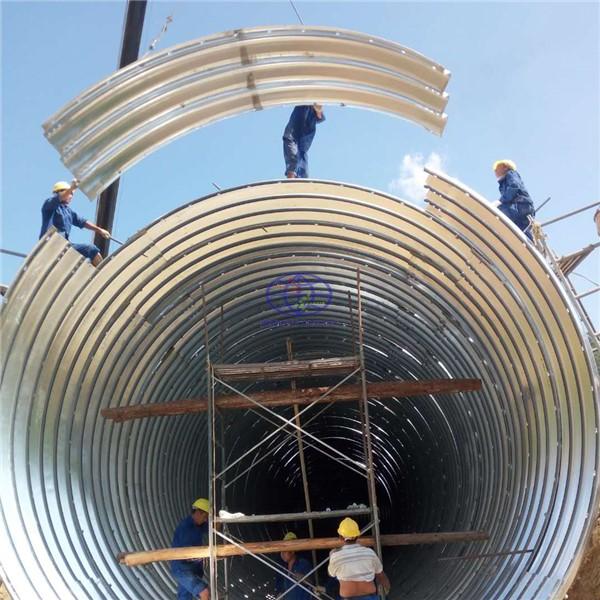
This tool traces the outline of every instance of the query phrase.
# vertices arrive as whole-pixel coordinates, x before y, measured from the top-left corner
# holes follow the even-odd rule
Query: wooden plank
[[[418,533],[402,534],[390,534],[380,536],[382,546],[416,545],[446,543],[482,541],[489,539],[489,533],[480,531],[459,532]],[[147,551],[127,553],[122,553],[117,556],[120,563],[129,566],[136,566],[161,561],[208,558],[209,554],[209,546],[197,546],[195,547],[169,548]],[[338,538],[312,538],[283,541],[249,542],[242,546],[257,554],[276,553],[286,551],[321,550],[341,547],[344,543]],[[244,550],[232,544],[217,545],[216,552],[217,558],[236,556],[245,554]],[[373,537],[360,537],[359,544],[372,547],[374,543]]]
[[[283,380],[295,377],[307,377],[329,375],[340,375],[350,373],[358,367],[358,359],[352,356],[339,358],[308,360],[309,361],[293,360],[282,362],[259,363],[223,364],[214,364],[213,368],[217,377],[226,381],[263,380]]]
[[[477,391],[482,388],[481,379],[440,379],[438,380],[381,382],[367,384],[367,391],[369,398],[383,399],[398,398],[435,394],[449,394],[462,392]],[[105,418],[119,422],[134,419],[157,416],[169,416],[201,412],[205,412],[208,406],[206,397],[201,397],[162,403],[146,404],[102,409],[101,414]],[[311,403],[328,391],[329,387],[317,387],[313,388],[299,389],[294,391],[280,390],[250,394],[252,398],[268,407],[286,406],[296,404],[304,406]],[[361,384],[350,384],[339,387],[320,402],[325,403],[355,401],[361,397]],[[215,400],[218,409],[241,409],[254,408],[255,405],[237,394],[219,396]]]
[[[567,276],[581,264],[596,248],[600,246],[600,242],[594,243],[596,244],[589,245],[574,253],[559,258],[557,261],[558,266],[565,276]]]

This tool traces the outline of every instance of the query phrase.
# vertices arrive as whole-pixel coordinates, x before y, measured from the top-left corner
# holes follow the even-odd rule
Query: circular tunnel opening
[[[460,440],[470,439],[468,414],[461,415],[461,404],[471,405],[462,392],[458,396],[375,399],[370,400],[370,421],[382,533],[455,531],[460,528],[473,529],[466,516],[478,510],[473,504],[481,495],[481,481],[473,475],[481,468],[481,451],[469,442],[459,451]],[[255,515],[305,511],[304,492],[296,436],[280,432],[227,475],[232,481],[225,493],[227,509]],[[285,341],[290,338],[299,352],[295,357],[305,359],[350,355],[354,349],[348,309],[340,304],[320,318],[341,325],[336,329],[300,328],[279,333],[259,332],[247,347],[260,349],[274,347],[269,356],[252,350],[240,362],[276,361],[285,360]],[[352,504],[369,506],[367,480],[360,471],[341,464],[335,454],[319,450],[308,438],[305,453],[312,510],[342,510]],[[449,377],[441,360],[421,345],[404,347],[405,342],[373,324],[373,335],[367,330],[366,345],[369,381],[442,378]],[[433,586],[426,573],[444,571],[444,564],[436,560],[441,554],[452,554],[470,545],[460,544],[384,548],[384,564],[400,597],[444,594],[442,581],[435,579]],[[358,402],[318,405],[301,417],[307,432],[358,463],[364,463],[364,451]],[[231,460],[246,453],[275,429],[276,425],[263,420],[259,411],[223,413],[226,425],[225,446]],[[281,539],[290,529],[301,537],[308,537],[307,521],[230,526],[231,533],[239,540]],[[263,580],[273,583],[274,575],[253,559],[235,560],[231,564],[234,589],[241,587],[245,580],[257,590]],[[337,520],[326,519],[313,522],[316,537],[336,537]],[[298,387],[333,386],[340,380],[318,378],[298,380]],[[292,418],[293,412],[291,407],[276,411],[287,418]],[[248,385],[252,392],[272,386]],[[289,382],[280,382],[276,388],[289,390]],[[328,552],[317,552],[317,562],[324,560]],[[357,518],[361,526],[368,525],[368,517]],[[461,363],[447,357],[453,370]],[[319,574],[321,584],[326,578],[326,567]],[[372,298],[371,312],[379,309]],[[471,504],[466,503],[463,491],[469,495]]]
[[[360,267],[365,361],[368,382],[456,378],[481,379],[480,391],[369,400],[369,408],[382,533],[487,531],[489,541],[384,548],[384,566],[393,583],[390,599],[552,599],[569,583],[597,505],[598,423],[597,389],[589,349],[560,284],[534,249],[516,244],[513,232],[480,200],[451,180],[431,175],[427,211],[370,190],[328,182],[268,182],[225,192],[178,209],[138,234],[93,273],[58,235],[42,239],[12,287],[1,315],[6,351],[3,355],[3,445],[2,536],[11,553],[3,563],[4,576],[17,598],[163,598],[173,597],[175,587],[165,562],[130,569],[116,562],[117,552],[168,547],[175,527],[196,497],[207,494],[207,436],[205,413],[149,418],[117,423],[102,418],[102,409],[171,402],[207,394],[205,333],[213,362],[245,363],[287,360],[286,340],[291,338],[296,359],[329,358],[354,354],[348,292],[356,311],[356,269]],[[280,432],[231,470],[224,503],[229,511],[259,514],[303,511],[304,501],[296,438]],[[326,324],[280,323],[266,299],[270,283],[289,273],[314,273],[331,287],[331,300],[317,318]],[[339,509],[368,501],[365,479],[309,446],[305,447],[312,510]],[[358,403],[339,401],[305,424],[306,431],[355,461],[363,460]],[[275,427],[250,410],[223,411],[227,462],[231,462],[269,435]],[[249,556],[231,559],[230,599],[259,598],[270,594],[274,574]],[[246,541],[280,539],[288,528],[306,535],[306,522],[231,526],[230,533]],[[528,553],[473,560],[443,561],[438,559],[517,550]],[[315,521],[315,535],[334,537],[337,521]],[[248,392],[276,387],[244,384]],[[276,409],[279,415],[292,416],[289,407]],[[323,407],[306,412],[307,421]]]

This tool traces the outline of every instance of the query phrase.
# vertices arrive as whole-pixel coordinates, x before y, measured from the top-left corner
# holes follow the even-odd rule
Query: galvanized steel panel
[[[280,105],[319,102],[370,108],[406,118],[441,136],[446,122],[444,111],[448,98],[444,90],[451,75],[444,67],[399,44],[357,32],[321,27],[278,26],[230,31],[185,43],[141,59],[88,89],[43,124],[45,135],[59,152],[65,165],[80,181],[81,189],[92,199],[124,171],[161,146],[197,128],[233,115]]]
[[[384,526],[399,527],[398,505],[407,530],[487,529],[492,537],[486,544],[414,548],[402,563],[386,564],[394,583],[394,598],[496,600],[560,598],[577,568],[598,501],[599,417],[597,375],[572,302],[538,252],[483,199],[454,180],[433,172],[429,178],[428,209],[424,210],[379,192],[339,183],[301,180],[267,182],[220,192],[176,210],[139,232],[95,271],[54,234],[41,241],[12,286],[0,316],[5,351],[2,357],[2,511],[0,543],[14,552],[3,559],[3,574],[18,598],[170,598],[174,589],[165,564],[126,570],[114,561],[115,552],[168,545],[175,524],[202,489],[197,483],[206,477],[204,417],[196,415],[114,424],[98,416],[102,407],[174,400],[205,393],[204,335],[200,286],[205,285],[212,353],[219,353],[219,307],[224,306],[224,362],[285,360],[285,337],[293,336],[296,356],[340,356],[351,352],[347,291],[353,292],[356,266],[362,270],[367,365],[370,378],[480,377],[485,385],[479,393],[373,402],[372,420]],[[323,313],[332,324],[316,330],[293,324],[285,328],[263,324],[274,315],[265,300],[266,288],[278,277],[296,271],[314,273],[330,283],[334,301]],[[269,444],[276,453],[227,489],[231,508],[259,513],[271,481],[290,476],[296,443],[282,435]],[[310,432],[342,447],[350,457],[360,456],[360,426],[356,408],[341,407],[310,424]],[[228,445],[234,457],[270,431],[250,410],[228,421]],[[230,598],[256,597],[265,577],[250,562],[234,562],[235,583]],[[477,561],[438,563],[441,555],[535,547],[535,554],[495,559],[493,570]],[[253,539],[266,539],[273,532],[259,527],[243,530]],[[325,465],[309,453],[309,466],[315,473]]]

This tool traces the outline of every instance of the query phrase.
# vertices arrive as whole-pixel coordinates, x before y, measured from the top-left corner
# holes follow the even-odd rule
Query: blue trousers
[[[72,244],[72,247],[89,260],[93,260],[94,257],[98,254],[100,254],[98,247],[92,244]]]
[[[283,149],[286,168],[286,174],[293,171],[298,178],[308,178],[308,159],[307,152],[299,149],[298,143],[294,140],[289,138],[283,138]]]
[[[177,600],[197,600],[201,592],[208,587],[203,578],[203,570],[201,564],[192,562],[178,561],[174,562],[171,567],[171,572],[178,585],[177,596]]]
[[[518,203],[501,203],[497,208],[505,215],[531,240],[533,240],[528,216],[535,217],[535,210],[531,204],[522,202]]]
[[[347,597],[342,597],[342,600],[379,600],[379,598],[377,594],[370,594],[366,595]]]

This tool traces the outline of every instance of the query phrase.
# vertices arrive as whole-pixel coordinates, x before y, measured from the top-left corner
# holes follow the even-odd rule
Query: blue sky
[[[340,107],[327,107],[327,121],[319,130],[310,153],[310,169],[312,177],[352,182],[388,191],[410,199],[411,165],[419,164],[418,157],[440,156],[442,169],[492,200],[497,198],[497,185],[490,167],[495,158],[514,159],[537,205],[549,195],[553,199],[540,214],[541,221],[600,199],[599,3],[561,3],[295,2],[305,23],[355,29],[394,40],[439,62],[452,72],[447,128],[441,139],[406,121],[373,112]],[[37,241],[40,224],[40,207],[54,181],[71,177],[42,133],[41,123],[76,95],[116,69],[126,2],[2,2],[2,247],[27,253]],[[195,132],[163,148],[126,173],[122,179],[113,235],[124,240],[143,226],[176,207],[213,191],[212,181],[223,188],[282,176],[281,135],[290,111],[285,107],[228,119]],[[141,49],[144,53],[170,13],[175,19],[157,49],[216,32],[245,26],[298,23],[289,2],[174,2],[149,0]],[[549,242],[558,254],[565,254],[597,240],[591,211],[548,229]],[[0,254],[1,282],[10,283],[22,261]],[[73,209],[93,221],[96,207],[80,193],[74,198]],[[598,253],[577,271],[595,281],[600,280]],[[586,302],[594,322],[600,323],[600,300],[597,295]],[[88,232],[75,230],[73,241],[88,241]],[[581,278],[574,278],[581,292],[593,286]]]

